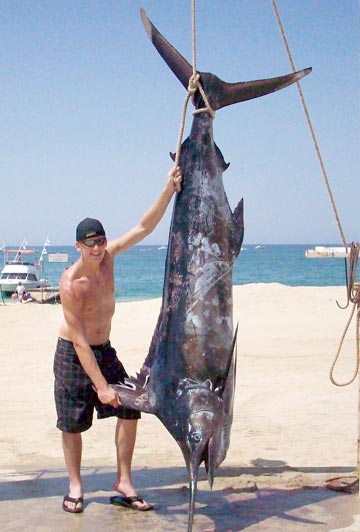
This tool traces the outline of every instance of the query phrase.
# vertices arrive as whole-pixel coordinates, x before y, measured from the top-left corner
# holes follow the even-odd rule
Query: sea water
[[[270,245],[260,246],[251,244],[244,246],[235,264],[233,271],[233,285],[240,285],[254,283],[279,283],[289,286],[337,286],[346,285],[345,260],[338,258],[309,259],[305,257],[305,250],[314,248],[314,244],[300,245]],[[150,245],[142,244],[134,247],[128,251],[116,257],[115,264],[115,275],[116,301],[142,300],[162,297],[162,293],[166,255],[167,251],[166,246],[160,245]],[[68,263],[49,263],[45,254],[43,264],[42,277],[47,279],[50,285],[56,286],[64,269],[76,261],[79,255],[74,246],[48,246],[48,253],[55,253],[62,252],[68,254]],[[333,244],[321,244],[327,247],[337,246]]]

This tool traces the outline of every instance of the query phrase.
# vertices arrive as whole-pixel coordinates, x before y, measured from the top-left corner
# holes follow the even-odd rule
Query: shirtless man
[[[115,256],[127,250],[139,242],[153,231],[163,216],[175,190],[179,190],[182,177],[178,166],[168,172],[166,185],[154,204],[134,228],[119,238],[108,242],[102,224],[97,220],[88,218],[79,223],[76,232],[76,245],[81,257],[63,273],[60,283],[60,292],[64,318],[59,334],[54,363],[55,383],[55,398],[58,418],[57,427],[61,430],[64,456],[69,476],[69,493],[64,497],[63,510],[72,513],[80,513],[84,510],[83,487],[81,476],[82,432],[91,427],[94,406],[100,418],[114,416],[118,417],[115,436],[118,472],[112,488],[122,496],[113,497],[111,502],[143,511],[150,510],[152,506],[137,495],[131,480],[131,465],[136,436],[137,420],[140,416],[139,412],[121,406],[118,395],[109,384],[123,380],[127,374],[109,341],[112,317],[115,309],[114,268]]]

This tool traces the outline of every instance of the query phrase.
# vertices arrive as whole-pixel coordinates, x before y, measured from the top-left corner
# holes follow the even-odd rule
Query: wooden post
[[[360,496],[360,378],[358,374],[358,431],[357,452],[357,471],[358,491],[358,496]]]

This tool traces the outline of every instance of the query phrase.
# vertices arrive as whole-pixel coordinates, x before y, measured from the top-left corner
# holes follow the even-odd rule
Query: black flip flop
[[[120,506],[134,510],[139,511],[149,511],[154,509],[154,506],[148,503],[149,504],[145,508],[141,508],[134,504],[136,502],[145,503],[144,499],[143,499],[138,496],[125,497],[121,496],[115,496],[110,498],[110,503],[114,505]]]
[[[63,500],[63,504],[62,506],[63,510],[69,513],[82,513],[84,510],[84,501],[83,497],[75,498],[73,498],[68,495],[66,495]],[[70,508],[64,503],[68,502],[72,502],[75,506],[74,508]],[[77,506],[78,504],[82,504],[80,508],[76,508],[76,504]]]

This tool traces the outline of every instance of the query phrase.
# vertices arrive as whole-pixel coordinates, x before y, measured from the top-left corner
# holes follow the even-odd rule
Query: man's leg
[[[137,495],[132,483],[131,476],[131,466],[132,460],[136,437],[137,425],[137,419],[118,419],[115,434],[115,440],[117,455],[118,474],[116,480],[113,485],[113,489],[126,497],[132,497]],[[149,507],[149,504],[144,501],[136,501],[132,504],[140,509],[144,509]]]
[[[64,456],[69,476],[69,497],[76,499],[83,497],[83,487],[80,473],[82,450],[82,438],[81,433],[76,433],[62,432],[62,440]],[[65,501],[64,503],[67,508],[74,510],[78,510],[83,507],[81,502],[76,503],[69,501]]]

